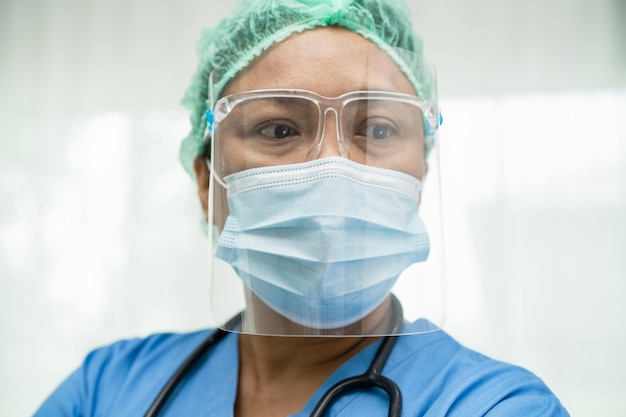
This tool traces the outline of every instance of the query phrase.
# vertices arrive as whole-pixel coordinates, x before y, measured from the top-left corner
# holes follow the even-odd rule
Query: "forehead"
[[[350,91],[365,90],[375,90],[392,91],[415,94],[410,82],[390,57],[374,44],[357,34],[343,28],[335,27],[323,27],[296,34],[273,46],[233,79],[224,92],[224,95],[253,90],[266,89],[294,88],[309,90],[325,96],[334,97]]]

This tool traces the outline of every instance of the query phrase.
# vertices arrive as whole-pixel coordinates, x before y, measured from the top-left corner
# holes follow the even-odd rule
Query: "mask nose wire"
[[[334,107],[328,106],[320,108],[320,129],[318,143],[316,147],[315,158],[316,159],[322,158],[328,156],[336,156],[338,155],[347,158],[345,142],[341,132],[340,125],[341,112]],[[334,113],[335,119],[335,131],[334,133],[336,141],[336,146],[334,142],[325,140],[327,136],[327,123],[330,113]]]

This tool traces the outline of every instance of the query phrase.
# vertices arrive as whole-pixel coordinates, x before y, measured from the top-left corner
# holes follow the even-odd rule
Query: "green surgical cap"
[[[241,0],[234,11],[220,22],[217,27],[204,30],[197,46],[199,60],[198,67],[181,103],[191,111],[192,129],[181,145],[180,158],[185,170],[194,178],[193,159],[204,152],[204,136],[206,128],[205,111],[213,106],[209,92],[210,77],[213,72],[213,82],[212,97],[217,98],[228,83],[255,59],[274,44],[287,38],[294,33],[323,26],[340,26],[359,34],[380,47],[395,61],[413,85],[419,97],[435,101],[434,75],[422,60],[422,42],[412,29],[409,10],[403,0]],[[428,153],[433,142],[428,140],[426,147]]]

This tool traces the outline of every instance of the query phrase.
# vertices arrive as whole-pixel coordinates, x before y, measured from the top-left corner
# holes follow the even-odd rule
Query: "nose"
[[[324,111],[323,118],[322,130],[320,134],[319,150],[317,158],[321,158],[333,156],[345,156],[343,141],[340,136],[339,123],[339,116],[336,110],[331,108],[329,108]]]

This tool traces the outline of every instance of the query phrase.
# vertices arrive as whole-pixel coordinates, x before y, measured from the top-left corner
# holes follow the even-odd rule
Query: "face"
[[[273,46],[229,83],[222,93],[222,98],[263,90],[305,90],[316,96],[308,95],[299,105],[287,99],[292,96],[266,97],[243,112],[241,102],[226,107],[222,113],[217,105],[216,115],[225,115],[218,124],[213,140],[212,161],[215,171],[211,200],[211,222],[220,234],[230,213],[226,188],[219,182],[229,174],[253,168],[295,163],[335,156],[347,157],[357,162],[402,172],[423,180],[425,173],[422,113],[409,113],[414,117],[405,117],[389,97],[395,93],[415,97],[415,92],[410,82],[389,56],[363,37],[345,29],[331,27],[305,31]],[[320,334],[301,329],[267,306],[246,284],[246,309],[250,309],[255,332],[271,334]],[[366,320],[360,320],[352,330],[338,329],[327,332],[355,334],[368,333],[371,326],[387,325],[389,298]],[[208,197],[209,172],[202,158],[196,159],[196,171],[200,188],[200,197],[206,213]],[[256,201],[246,205],[247,212],[241,214],[242,224],[246,221],[246,213],[263,213],[280,210],[280,203]],[[350,110],[340,96],[360,91],[383,92],[376,97],[386,97],[377,102],[370,100],[374,93],[369,94]],[[351,134],[351,144],[357,136],[365,136],[364,161],[352,147],[349,156],[345,155],[345,132]],[[277,266],[276,260],[256,262],[249,254],[255,250],[237,249],[243,262],[252,269]],[[313,154],[299,155],[303,143],[308,144],[308,131],[315,132],[313,142],[320,145]],[[394,138],[407,140],[386,141],[385,125],[398,132]],[[380,152],[380,160],[372,149],[390,142],[395,144]],[[220,274],[220,278],[214,280],[215,286],[226,285],[229,276]],[[405,211],[393,205],[394,215],[401,219]],[[311,97],[323,104],[318,108],[313,102],[313,110],[308,106]],[[292,129],[296,134],[286,132],[287,140],[283,140],[283,128]],[[405,126],[397,126],[405,119],[413,121]],[[286,155],[293,156],[295,151],[298,157],[291,161]],[[335,199],[330,202],[340,206],[342,202]],[[317,108],[323,111],[311,117]],[[226,293],[216,289],[215,294]]]
[[[307,31],[293,35],[286,40],[273,46],[228,84],[222,96],[264,89],[296,89],[307,90],[325,97],[337,97],[348,92],[369,90],[393,92],[414,95],[415,91],[410,82],[389,56],[375,45],[359,35],[342,28],[328,27]],[[223,129],[219,132],[226,140],[216,140],[216,155],[220,155],[220,163],[227,161],[223,166],[221,176],[252,167],[282,164],[277,157],[274,161],[254,159],[245,140],[238,140],[238,135],[228,135],[228,131]],[[393,153],[393,157],[386,159],[384,167],[406,173],[421,179],[426,175],[422,141],[418,147],[414,145]],[[314,157],[342,156],[338,138],[337,120],[334,112],[330,111],[321,116],[325,123],[321,146]],[[207,201],[203,184],[207,184],[208,173],[204,161],[195,161],[203,204]],[[421,119],[415,117],[421,127]]]

